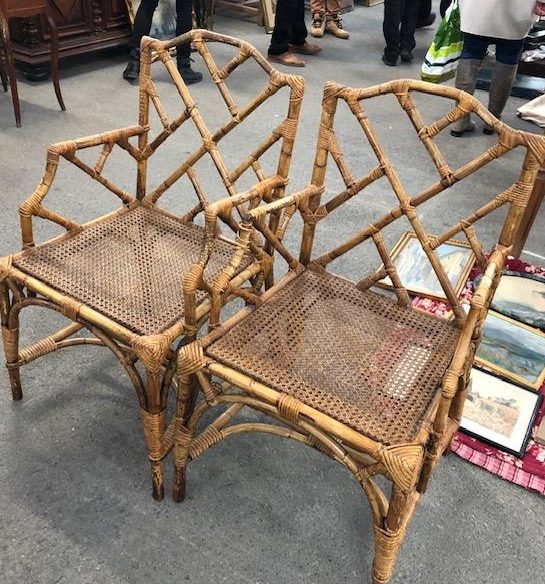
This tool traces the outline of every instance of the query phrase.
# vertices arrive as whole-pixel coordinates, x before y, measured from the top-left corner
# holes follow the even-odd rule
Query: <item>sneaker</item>
[[[341,39],[348,39],[350,36],[348,32],[344,30],[342,20],[341,18],[337,16],[333,19],[326,21],[325,27],[325,31]]]
[[[324,16],[320,13],[314,13],[312,16],[312,23],[310,33],[312,37],[320,38],[324,36],[325,24]]]
[[[202,73],[196,71],[191,68],[191,63],[190,59],[177,62],[177,67],[186,85],[194,84],[202,81],[203,77]]]
[[[140,68],[140,51],[136,48],[132,48],[129,55],[129,60],[126,68],[123,73],[123,78],[128,81],[133,81],[138,80],[139,76]]]

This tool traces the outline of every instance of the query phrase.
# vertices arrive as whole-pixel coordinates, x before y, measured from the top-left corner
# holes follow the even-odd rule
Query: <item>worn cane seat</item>
[[[59,291],[92,308],[138,334],[146,335],[157,334],[184,316],[182,284],[184,275],[199,257],[203,240],[204,228],[191,224],[185,224],[156,208],[138,207],[87,227],[80,232],[24,252],[13,262],[16,267]],[[214,250],[205,271],[205,278],[211,280],[228,264],[235,246],[224,239],[217,239]],[[240,272],[252,262],[248,255],[238,268]],[[205,296],[201,291],[199,300]]]
[[[292,395],[306,404],[368,436],[385,444],[397,444],[413,440],[420,429],[452,357],[459,334],[455,326],[449,322],[415,310],[398,306],[394,301],[370,292],[361,292],[351,282],[327,273],[307,270],[209,347],[207,355],[277,390]]]

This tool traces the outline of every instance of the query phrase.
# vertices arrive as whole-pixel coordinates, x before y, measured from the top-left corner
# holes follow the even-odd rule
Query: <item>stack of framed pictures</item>
[[[481,342],[477,350],[470,388],[464,411],[461,427],[467,433],[519,457],[525,454],[533,423],[542,399],[539,389],[545,380],[545,334],[539,329],[545,326],[545,279],[507,271],[502,277],[492,304],[483,328]],[[478,286],[479,278],[473,285]]]

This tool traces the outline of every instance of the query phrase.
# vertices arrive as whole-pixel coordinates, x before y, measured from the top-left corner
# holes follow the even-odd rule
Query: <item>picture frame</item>
[[[401,280],[407,291],[415,295],[428,297],[442,301],[448,301],[437,277],[415,233],[409,231],[405,233],[392,249],[391,258],[397,270]],[[468,243],[456,240],[449,240],[435,250],[441,261],[457,296],[460,294],[475,261],[475,254]],[[379,287],[392,288],[391,279],[387,277],[376,283]]]
[[[471,379],[460,427],[463,432],[493,446],[520,458],[524,456],[527,448],[534,421],[542,401],[543,396],[492,374],[473,368],[471,372]]]
[[[528,388],[538,391],[545,380],[545,333],[494,311],[490,310],[482,328],[482,338],[475,355],[475,363],[481,367],[498,375]],[[469,304],[462,304],[464,310],[469,311]]]
[[[518,321],[545,331],[545,277],[534,274],[509,271],[504,271],[490,307],[497,312]],[[475,290],[481,280],[481,275],[475,279],[473,286]]]

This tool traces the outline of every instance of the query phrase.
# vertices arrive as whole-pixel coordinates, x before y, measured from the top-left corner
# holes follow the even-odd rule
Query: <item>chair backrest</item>
[[[175,39],[163,42],[145,36],[141,43],[140,109],[139,122],[141,126],[148,126],[151,107],[156,110],[163,128],[152,140],[146,131],[139,138],[139,148],[143,155],[139,163],[137,187],[137,198],[148,204],[155,204],[164,193],[183,176],[188,176],[197,197],[197,205],[188,212],[187,218],[192,219],[208,205],[208,199],[194,166],[203,158],[210,157],[228,196],[237,195],[241,190],[236,184],[247,172],[254,173],[258,183],[270,177],[265,176],[260,160],[278,141],[282,140],[275,173],[281,183],[264,196],[266,200],[273,200],[283,195],[288,174],[304,88],[304,81],[302,77],[280,73],[252,46],[244,41],[205,30],[194,30]],[[183,80],[170,53],[173,48],[189,41],[198,51],[229,113],[229,120],[217,129],[210,129],[201,113],[200,109]],[[284,87],[288,89],[287,110],[275,120],[272,130],[266,137],[263,131],[261,144],[237,143],[237,150],[247,156],[233,168],[228,168],[220,143],[231,132],[242,124],[266,101]],[[171,135],[187,122],[195,126],[201,139],[196,148],[154,189],[147,191],[147,161]],[[255,61],[268,78],[267,83],[259,94],[244,105],[237,104],[225,82],[231,74],[249,60]],[[182,102],[182,109],[174,118],[169,119],[159,97],[157,86],[151,76],[151,61],[158,58],[164,65],[175,85]],[[224,43],[238,49],[232,58],[221,68],[216,64],[208,43]],[[236,232],[239,224],[230,217],[222,216],[223,221]],[[266,125],[261,119],[262,128]]]
[[[541,136],[514,130],[499,121],[476,99],[464,92],[453,88],[408,79],[393,81],[369,88],[355,89],[328,82],[325,87],[317,150],[311,184],[320,187],[327,186],[326,175],[328,160],[338,168],[344,184],[343,190],[322,202],[323,196],[317,195],[310,200],[307,212],[303,214],[304,230],[300,251],[300,260],[305,266],[310,264],[323,268],[367,240],[374,241],[382,265],[358,282],[358,288],[365,290],[389,276],[400,305],[410,306],[409,296],[383,237],[383,230],[397,221],[404,219],[433,269],[460,326],[465,322],[466,316],[458,296],[437,253],[438,247],[457,235],[466,238],[480,268],[486,269],[486,254],[475,227],[480,220],[503,206],[508,206],[507,216],[496,236],[497,244],[505,249],[511,246],[530,196],[537,171],[545,159],[545,139]],[[393,94],[399,107],[406,115],[437,170],[437,181],[414,194],[409,194],[387,153],[380,143],[378,133],[362,104],[366,99]],[[470,213],[453,202],[449,206],[449,226],[441,233],[430,234],[426,229],[419,206],[462,181],[471,184],[471,175],[516,148],[526,149],[520,174],[510,186],[481,203]],[[379,213],[369,221],[370,210],[369,199],[362,202],[367,224],[355,234],[318,256],[313,255],[317,225],[356,195],[362,196],[366,189],[381,179],[395,196],[394,208],[381,207]],[[456,168],[451,168],[435,139],[445,128],[469,112],[473,112],[496,131],[496,142],[480,155]],[[354,177],[344,156],[339,137],[346,128],[334,128],[337,106],[343,101],[361,128],[377,162],[365,176]],[[416,94],[427,94],[454,101],[455,105],[433,123],[426,123],[415,102]],[[407,149],[407,166],[411,165],[413,153]],[[398,143],[403,145],[403,136],[398,136]],[[463,149],[463,139],[457,144]]]

